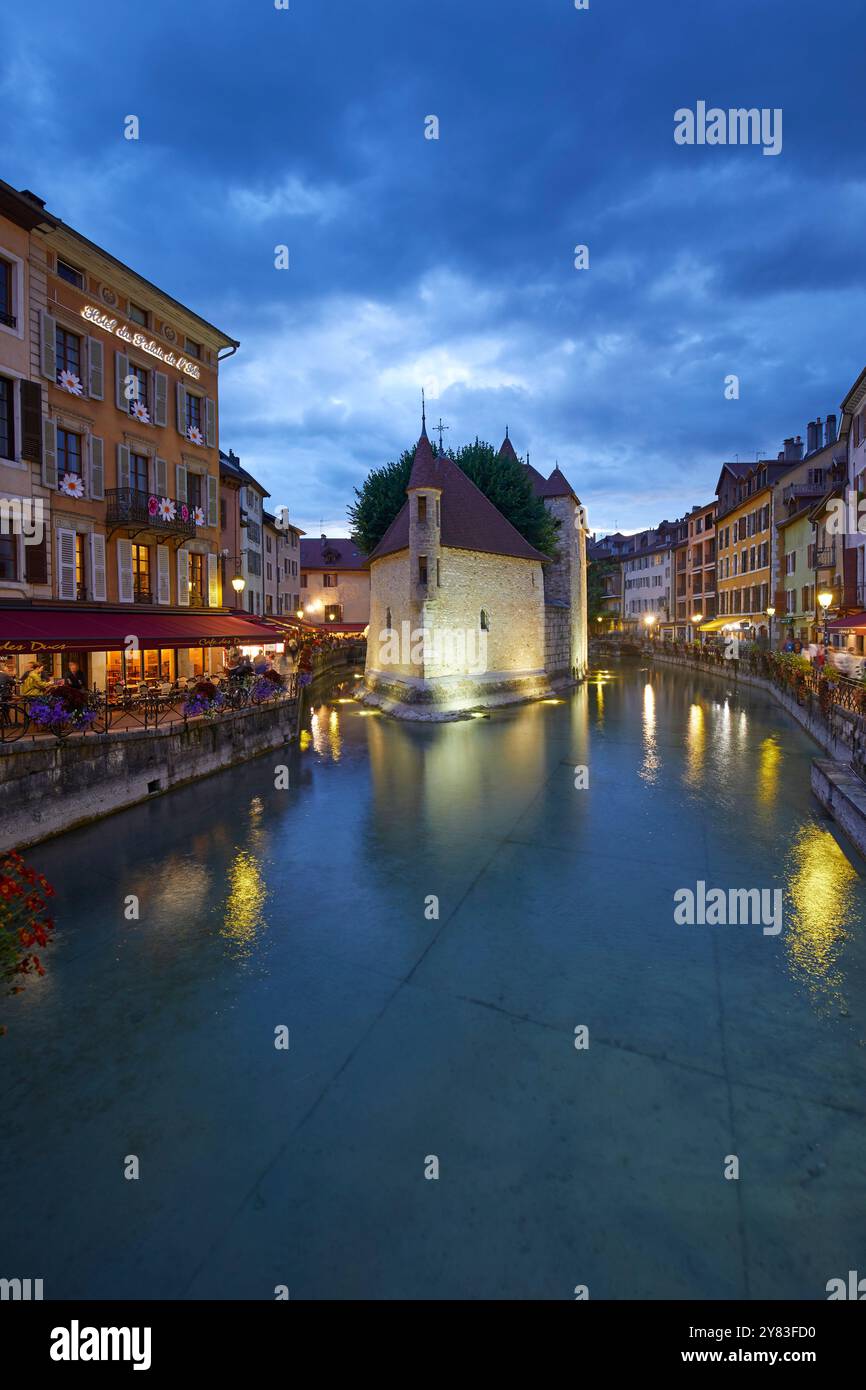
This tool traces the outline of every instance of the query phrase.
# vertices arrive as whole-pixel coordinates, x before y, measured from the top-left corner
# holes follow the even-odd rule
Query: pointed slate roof
[[[527,461],[523,466],[527,471],[535,497],[548,498],[571,496],[579,503],[579,499],[571,486],[557,465],[547,479]],[[519,461],[507,431],[506,436],[499,451],[499,455]]]
[[[435,456],[425,430],[419,440],[406,492],[422,487],[441,489],[441,512],[440,535],[442,546],[546,562],[548,558],[533,547],[453,461],[444,455]],[[409,503],[408,499],[369,558],[371,562],[409,547]]]
[[[500,448],[499,455],[509,457],[517,460],[518,458],[506,429],[506,435]]]

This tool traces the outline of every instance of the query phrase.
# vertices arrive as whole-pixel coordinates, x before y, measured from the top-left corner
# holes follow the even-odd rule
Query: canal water
[[[270,1298],[284,1285],[292,1298],[572,1298],[580,1285],[594,1298],[825,1298],[826,1281],[866,1267],[866,891],[861,863],[809,796],[810,740],[762,694],[730,691],[722,679],[632,665],[598,674],[567,698],[440,726],[394,722],[351,701],[351,680],[314,709],[301,743],[33,849],[26,857],[56,884],[58,927],[45,978],[3,1002],[0,1276],[44,1278],[45,1298]],[[784,926],[677,924],[674,894],[696,886],[783,891]],[[124,915],[130,894],[139,900],[138,921]]]

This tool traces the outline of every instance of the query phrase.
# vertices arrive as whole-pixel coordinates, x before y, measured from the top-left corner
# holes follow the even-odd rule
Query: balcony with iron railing
[[[128,524],[147,527],[151,531],[193,538],[197,531],[192,509],[187,507],[187,519],[183,518],[182,510],[187,505],[173,501],[174,516],[160,514],[160,503],[172,500],[155,498],[152,494],[127,487],[106,490],[107,525],[121,525]]]
[[[830,569],[835,568],[836,562],[836,548],[835,543],[828,546],[819,547],[814,550],[814,565],[816,570]]]

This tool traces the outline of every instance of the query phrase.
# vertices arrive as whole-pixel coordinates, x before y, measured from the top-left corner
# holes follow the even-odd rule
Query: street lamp
[[[772,650],[772,621],[776,611],[775,606],[769,605],[765,610],[769,621],[768,630],[768,641],[769,649]]]
[[[233,589],[239,594],[243,592],[246,582],[242,574],[238,573],[232,578],[231,582]]]
[[[649,639],[652,640],[653,634],[653,627],[657,620],[656,615],[648,613],[644,615],[643,621],[646,626]]]
[[[829,646],[828,611],[833,599],[833,595],[831,591],[823,590],[817,594],[818,602],[823,612],[823,645],[826,651]]]

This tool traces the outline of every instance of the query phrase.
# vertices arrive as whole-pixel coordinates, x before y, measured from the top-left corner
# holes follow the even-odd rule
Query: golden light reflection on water
[[[855,896],[858,874],[832,835],[816,823],[801,826],[789,853],[787,876],[790,906],[783,937],[792,974],[807,986],[814,1002],[824,1011],[832,1005],[838,1009],[844,1006],[844,978],[838,962],[842,946],[849,938],[859,915]]]
[[[706,748],[706,733],[704,708],[699,704],[692,703],[689,710],[686,738],[686,764],[684,779],[689,786],[696,787],[702,784]]]
[[[311,717],[311,739],[314,750],[321,756],[329,757],[335,762],[339,762],[342,751],[342,739],[340,729],[338,711],[326,704],[314,708]]]
[[[227,876],[229,886],[221,932],[242,954],[247,954],[253,941],[261,928],[265,925],[264,910],[267,894],[261,863],[257,856],[246,850],[239,850],[229,868]]]
[[[644,745],[644,759],[638,774],[647,783],[654,784],[658,779],[658,773],[661,765],[656,736],[655,692],[651,684],[647,683],[644,689],[642,722]]]
[[[774,734],[764,740],[760,746],[758,765],[756,793],[758,804],[765,809],[775,809],[779,788],[779,774],[782,755],[777,736]]]

